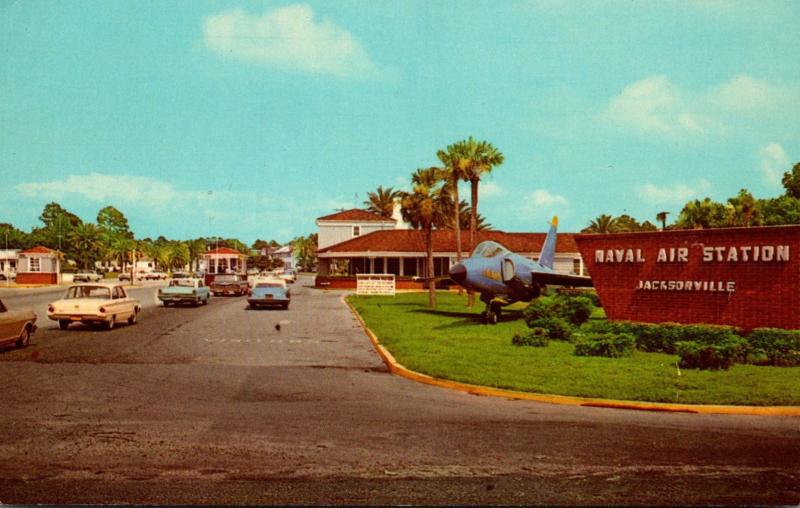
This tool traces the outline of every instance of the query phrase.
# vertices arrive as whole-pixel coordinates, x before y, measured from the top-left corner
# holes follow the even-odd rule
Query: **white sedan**
[[[116,283],[106,284],[79,284],[69,287],[64,298],[51,303],[48,308],[48,318],[58,322],[61,329],[66,329],[71,322],[81,322],[86,324],[103,323],[107,329],[112,329],[118,322],[125,321],[129,324],[135,324],[141,308],[139,300],[128,296],[123,286]]]

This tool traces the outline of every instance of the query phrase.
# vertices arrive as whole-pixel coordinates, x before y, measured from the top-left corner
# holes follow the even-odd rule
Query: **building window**
[[[30,258],[29,259],[29,271],[32,272],[40,272],[41,270],[40,262],[40,258],[36,257],[32,257]]]
[[[360,227],[359,225],[355,225],[353,226],[352,227],[352,236],[355,237],[360,236]]]

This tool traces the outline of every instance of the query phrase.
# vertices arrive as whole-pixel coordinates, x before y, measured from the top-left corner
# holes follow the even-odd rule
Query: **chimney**
[[[409,225],[403,221],[401,210],[401,206],[399,198],[394,200],[393,210],[391,218],[395,221],[395,229],[409,229]]]

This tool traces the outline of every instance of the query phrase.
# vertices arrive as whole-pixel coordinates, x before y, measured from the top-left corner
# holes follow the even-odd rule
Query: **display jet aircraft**
[[[465,288],[479,292],[481,300],[486,304],[486,309],[481,316],[482,323],[498,323],[502,307],[518,301],[530,301],[539,296],[547,285],[582,287],[591,287],[592,283],[589,277],[556,273],[553,268],[555,256],[558,218],[554,216],[537,262],[516,254],[494,241],[484,241],[477,245],[470,257],[451,267],[449,274],[452,279]]]

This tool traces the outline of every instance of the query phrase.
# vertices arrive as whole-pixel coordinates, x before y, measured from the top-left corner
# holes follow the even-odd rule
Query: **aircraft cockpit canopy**
[[[473,252],[472,256],[478,256],[482,257],[489,258],[495,257],[499,255],[504,255],[510,252],[510,251],[501,245],[493,241],[484,241],[476,246],[475,250]]]

